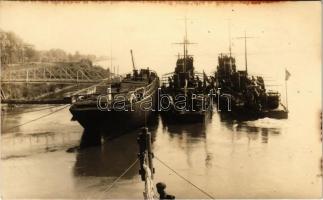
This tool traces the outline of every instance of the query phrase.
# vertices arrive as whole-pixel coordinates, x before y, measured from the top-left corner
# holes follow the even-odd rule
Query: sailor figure
[[[175,199],[175,196],[167,194],[165,191],[166,185],[165,183],[160,182],[156,184],[157,191],[160,196],[159,198],[160,200],[165,199]]]

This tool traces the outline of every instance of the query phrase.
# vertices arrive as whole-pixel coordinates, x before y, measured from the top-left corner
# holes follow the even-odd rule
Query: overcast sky
[[[273,76],[277,79],[282,79],[284,70],[286,66],[298,80],[295,84],[307,84],[311,85],[320,83],[321,66],[321,2],[282,2],[261,4],[217,3],[190,4],[184,3],[144,3],[140,2],[90,3],[12,2],[1,1],[0,6],[0,28],[6,31],[12,31],[19,35],[23,40],[34,45],[38,49],[60,48],[68,52],[74,53],[76,51],[83,53],[109,56],[111,51],[114,58],[113,65],[119,66],[122,74],[131,70],[131,60],[129,50],[133,48],[136,65],[143,67],[149,67],[163,74],[174,70],[177,54],[183,50],[181,46],[171,43],[183,41],[184,31],[184,16],[188,17],[188,37],[190,41],[198,43],[189,47],[189,53],[194,55],[196,69],[200,71],[204,70],[209,73],[215,71],[217,63],[217,55],[222,52],[228,52],[229,40],[229,21],[231,21],[232,48],[240,69],[244,69],[244,42],[234,37],[243,36],[246,29],[248,35],[254,37],[248,41],[248,54],[249,72],[257,74],[264,74],[269,77]],[[308,77],[317,76],[309,81],[300,81],[304,76],[303,70],[308,69]],[[107,60],[104,64],[111,63]]]

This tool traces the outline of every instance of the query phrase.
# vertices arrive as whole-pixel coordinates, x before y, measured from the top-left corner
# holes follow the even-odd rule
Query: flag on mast
[[[285,70],[285,81],[287,81],[291,75],[291,74],[286,68]]]
[[[291,74],[285,67],[285,85],[286,97],[285,95],[286,101],[286,106],[288,112],[288,101],[287,86],[287,80],[290,78]]]

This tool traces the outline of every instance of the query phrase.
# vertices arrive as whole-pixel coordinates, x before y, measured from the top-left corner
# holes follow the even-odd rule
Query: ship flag
[[[286,95],[285,93],[286,102],[286,106],[288,112],[288,101],[287,86],[287,80],[290,78],[291,74],[285,67],[285,89]]]
[[[285,81],[287,81],[291,75],[291,74],[286,68],[285,70]]]

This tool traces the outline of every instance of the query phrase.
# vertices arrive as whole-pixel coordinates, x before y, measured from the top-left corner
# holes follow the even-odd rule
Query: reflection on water
[[[282,119],[278,120],[266,118],[260,119],[255,120],[255,119],[250,120],[246,119],[242,120],[241,119],[237,120],[234,118],[224,114],[225,113],[220,113],[220,117],[221,123],[227,127],[231,132],[246,133],[248,134],[247,137],[252,140],[258,140],[260,133],[262,143],[268,143],[269,139],[269,138],[272,134],[274,136],[279,134],[283,131],[282,130],[281,124],[275,124],[276,121],[286,121],[286,119]]]
[[[103,143],[101,148],[93,147],[81,150],[76,154],[76,160],[74,168],[74,176],[87,176],[110,177],[116,177],[123,173],[124,169],[128,168],[137,158],[137,151],[136,134],[129,134],[120,139],[116,139],[108,143]],[[129,179],[137,175],[139,168],[140,167],[136,165],[123,177]]]
[[[113,135],[109,134],[109,137],[105,138],[103,143],[102,143],[101,147],[92,147],[80,150],[76,154],[76,161],[74,171],[75,176],[90,176],[109,177],[113,177],[118,176],[136,160],[138,151],[137,137],[140,132],[140,128],[132,132],[124,133],[121,135]],[[157,128],[158,124],[158,120],[157,116],[152,116],[152,117],[148,124],[149,131],[151,132],[152,140],[154,143]],[[139,165],[134,166],[136,167],[131,168],[127,174],[123,178],[130,179],[138,175]]]
[[[171,135],[169,136],[174,137],[174,135],[181,135],[186,134],[190,136],[190,137],[194,137],[205,138],[206,132],[206,124],[204,123],[196,123],[184,124],[180,124],[168,123],[164,121],[162,121],[163,131],[166,132],[166,131]]]
[[[218,113],[214,113],[212,118],[207,118],[205,122],[182,124],[170,123],[158,116],[153,117],[148,126],[152,133],[154,154],[180,174],[216,198],[253,198],[262,197],[285,198],[297,197],[301,198],[318,197],[321,189],[321,147],[320,136],[315,126],[316,120],[309,113],[305,126],[303,121],[294,116],[299,115],[296,111],[286,120],[264,119],[239,121],[234,119],[222,118]],[[138,149],[136,139],[140,129],[123,134],[111,134],[107,137],[102,138],[102,145],[81,150],[72,151],[80,142],[83,130],[76,122],[70,121],[71,116],[67,108],[52,115],[35,122],[18,127],[2,134],[1,144],[3,169],[3,197],[8,198],[141,198],[144,185],[138,174],[139,167],[137,164],[127,172],[109,192],[104,192],[106,188],[136,160]],[[205,195],[154,159],[154,166],[156,170],[155,181],[165,181],[169,192],[179,198],[207,198]],[[2,116],[2,130],[19,125],[37,117],[54,111],[59,108],[51,108],[40,110],[40,107],[28,107],[4,112]]]

